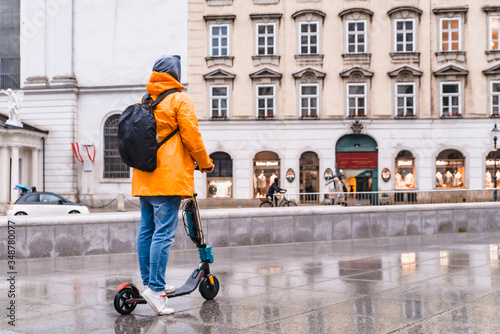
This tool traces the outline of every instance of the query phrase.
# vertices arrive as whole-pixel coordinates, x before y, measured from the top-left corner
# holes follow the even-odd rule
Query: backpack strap
[[[180,91],[176,88],[162,92],[152,103],[151,106],[151,110],[155,110],[153,109],[165,98],[169,95],[176,92]],[[173,131],[165,138],[159,143],[157,145],[157,149],[158,149],[167,141],[176,134],[179,130],[178,128],[177,128]],[[143,98],[143,103],[144,103],[149,99],[151,98],[150,94],[146,94]]]
[[[164,98],[171,94],[180,91],[176,88],[172,89],[165,91],[158,96],[153,102],[151,105],[152,108],[156,107]]]
[[[165,138],[159,143],[157,145],[157,149],[158,149],[167,141],[176,134],[179,130],[179,128],[177,128],[173,131]]]

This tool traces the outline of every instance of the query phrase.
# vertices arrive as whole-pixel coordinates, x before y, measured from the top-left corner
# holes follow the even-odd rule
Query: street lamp
[[[494,127],[491,131],[491,136],[493,140],[494,146],[494,173],[493,177],[494,183],[494,192],[493,194],[495,203],[497,200],[497,179],[496,175],[497,171],[497,163],[496,165],[497,159],[497,141],[499,137],[500,131],[498,128],[496,122]]]

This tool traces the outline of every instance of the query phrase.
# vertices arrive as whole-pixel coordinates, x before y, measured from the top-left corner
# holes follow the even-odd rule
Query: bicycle
[[[278,205],[280,207],[284,207],[297,206],[297,204],[292,200],[288,200],[285,196],[286,190],[281,190],[283,191],[280,191],[281,196],[281,200]],[[259,207],[274,207],[275,205],[272,200],[270,200],[266,195],[266,198],[261,199],[261,203]]]

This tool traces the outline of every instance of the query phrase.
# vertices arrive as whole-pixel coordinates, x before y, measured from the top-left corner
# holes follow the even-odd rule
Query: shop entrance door
[[[374,195],[366,194],[366,192],[378,191],[378,152],[377,145],[374,139],[366,135],[347,135],[339,139],[336,145],[336,164],[337,174],[341,175],[342,179],[349,193],[347,198],[350,205],[355,205],[378,204],[378,196]]]

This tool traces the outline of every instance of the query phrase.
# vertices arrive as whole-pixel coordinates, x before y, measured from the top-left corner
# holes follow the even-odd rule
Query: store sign
[[[494,160],[486,160],[486,165],[489,166],[494,166]],[[497,160],[496,163],[497,166],[500,166],[500,160]]]
[[[279,166],[279,161],[255,161],[255,166],[260,167],[274,167]]]
[[[464,160],[462,159],[457,159],[453,160],[436,160],[436,166],[451,166],[462,167],[464,163]]]
[[[317,170],[320,168],[317,166],[301,166],[301,168],[300,166],[301,170]]]
[[[390,170],[388,168],[384,168],[381,173],[381,174],[383,181],[388,182],[391,176]]]
[[[293,169],[291,168],[289,168],[286,173],[286,178],[289,182],[293,182],[295,178],[295,173]]]
[[[414,161],[412,160],[398,160],[397,163],[398,167],[413,167],[413,165]]]
[[[377,169],[378,165],[378,154],[375,152],[370,152],[350,153],[336,152],[337,168],[340,169]]]

